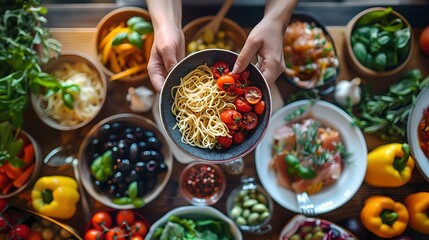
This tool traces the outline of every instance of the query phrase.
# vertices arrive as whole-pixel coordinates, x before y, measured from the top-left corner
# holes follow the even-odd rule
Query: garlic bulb
[[[360,86],[361,80],[360,78],[355,78],[350,81],[347,80],[343,80],[337,83],[335,91],[335,98],[336,102],[343,106],[347,106],[347,100],[349,97],[351,105],[355,105],[358,104],[361,100],[361,90]]]
[[[130,109],[134,112],[145,112],[149,111],[152,107],[154,102],[154,93],[149,89],[145,87],[142,86],[137,88],[131,87],[128,89],[128,93],[126,97],[127,101],[129,101],[130,105]]]

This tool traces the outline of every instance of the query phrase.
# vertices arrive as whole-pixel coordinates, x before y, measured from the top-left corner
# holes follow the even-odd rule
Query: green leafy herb
[[[23,145],[23,140],[18,137],[20,131],[15,131],[13,127],[10,123],[6,122],[2,122],[0,125],[0,166],[8,162],[15,167],[22,167],[25,163],[21,159],[16,156],[21,152]]]
[[[119,33],[114,37],[112,41],[112,45],[115,46],[125,42],[127,42],[131,44],[140,49],[141,48],[143,44],[142,35],[148,34],[153,32],[153,28],[152,24],[143,18],[142,17],[134,16],[135,17],[131,17],[127,22],[127,25],[128,31]]]
[[[390,142],[406,142],[406,132],[408,117],[416,98],[420,91],[429,85],[429,76],[422,80],[421,72],[417,69],[414,69],[407,72],[399,81],[392,85],[386,93],[381,95],[371,95],[367,86],[363,86],[362,100],[356,109],[348,108],[346,110],[354,119],[354,124],[358,126],[366,133],[375,134],[381,138]]]
[[[38,92],[40,87],[43,87],[60,91],[62,87],[55,78],[41,71],[40,63],[46,63],[50,58],[52,51],[56,56],[60,51],[61,46],[59,42],[52,38],[47,27],[45,27],[47,20],[41,15],[46,14],[47,9],[40,6],[40,0],[19,0],[17,1],[8,1],[5,5],[0,8],[0,60],[2,63],[0,66],[0,122],[7,121],[12,123],[15,127],[19,128],[23,122],[23,111],[28,104],[28,93],[31,91]]]

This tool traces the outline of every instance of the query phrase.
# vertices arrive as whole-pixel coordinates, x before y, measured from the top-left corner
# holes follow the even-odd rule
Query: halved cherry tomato
[[[239,112],[243,113],[252,111],[252,107],[251,105],[243,96],[238,96],[234,102],[234,104]]]
[[[213,65],[211,69],[213,74],[216,79],[225,74],[229,73],[229,66],[226,62],[220,61],[218,61]]]
[[[226,123],[227,126],[230,131],[232,131],[239,130],[242,126],[242,125],[241,121],[237,121],[236,123]],[[231,133],[230,134],[231,136]]]
[[[225,123],[236,123],[240,121],[241,121],[242,117],[241,113],[235,110],[229,109],[224,111],[223,111],[220,116],[222,121]]]
[[[239,81],[242,83],[246,84],[249,77],[249,75],[250,75],[248,70],[244,70],[244,71],[240,73],[240,76]]]
[[[221,75],[217,80],[217,84],[218,88],[225,91],[229,91],[233,89],[235,86],[235,81],[231,75]]]
[[[262,100],[262,93],[260,89],[254,86],[251,86],[246,89],[245,96],[246,100],[251,104],[255,104]]]
[[[233,89],[234,92],[239,96],[244,95],[247,88],[247,85],[240,83],[236,81],[235,85]]]
[[[244,132],[236,132],[233,136],[233,141],[235,144],[239,144],[243,142],[245,138],[245,136]]]
[[[228,75],[230,75],[235,79],[233,80],[238,81],[240,79],[241,75],[238,73],[233,73],[229,72]]]
[[[226,149],[230,147],[231,147],[233,140],[231,137],[225,136],[219,136],[217,139],[217,143],[222,147],[220,148]]]
[[[265,102],[263,100],[259,101],[256,105],[255,103],[254,109],[254,112],[259,115],[261,115],[263,112],[265,108]]]
[[[257,126],[258,122],[258,118],[256,114],[253,112],[246,112],[248,113],[244,113],[243,116],[242,123],[243,121],[243,127],[248,130],[252,130],[253,129]]]

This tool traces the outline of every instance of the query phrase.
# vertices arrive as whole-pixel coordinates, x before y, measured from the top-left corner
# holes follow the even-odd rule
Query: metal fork
[[[305,215],[310,217],[315,216],[315,212],[314,205],[309,198],[307,193],[306,192],[302,192],[302,193],[297,194],[297,198],[300,210],[301,210],[301,213]]]

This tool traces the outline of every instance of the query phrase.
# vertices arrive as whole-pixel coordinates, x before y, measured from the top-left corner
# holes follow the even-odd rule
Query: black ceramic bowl
[[[283,74],[286,79],[293,85],[301,89],[316,89],[320,95],[325,95],[331,92],[335,89],[336,80],[340,70],[338,56],[332,37],[323,24],[314,17],[307,13],[301,12],[295,12],[291,17],[284,39],[284,48],[285,62],[287,70]],[[306,37],[310,37],[313,41],[301,41]],[[299,23],[305,23],[306,27],[305,31],[300,31],[304,25]],[[325,68],[321,62],[322,58],[327,63]],[[297,29],[296,31],[292,29]]]
[[[258,116],[258,126],[247,133],[244,142],[238,145],[233,144],[230,148],[224,149],[206,149],[186,144],[181,141],[181,132],[175,127],[176,123],[176,119],[171,110],[172,105],[174,100],[171,93],[171,89],[181,83],[181,78],[193,70],[199,65],[204,64],[211,66],[218,61],[223,61],[229,64],[232,69],[238,55],[237,53],[231,51],[219,49],[207,49],[189,55],[180,61],[167,76],[160,94],[159,109],[161,122],[168,136],[177,147],[183,152],[196,160],[218,163],[229,162],[243,157],[252,151],[260,141],[264,135],[271,116],[272,109],[271,94],[268,84],[262,74],[252,63],[246,68],[249,72],[249,79],[254,82],[257,87],[261,90],[266,106],[263,113]]]

